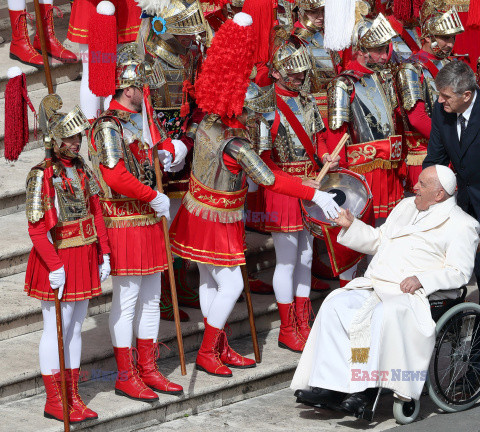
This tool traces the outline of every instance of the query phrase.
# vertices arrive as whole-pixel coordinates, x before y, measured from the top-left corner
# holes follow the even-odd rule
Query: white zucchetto
[[[436,170],[438,178],[442,186],[449,195],[453,195],[455,191],[457,183],[455,175],[451,169],[445,166],[441,165],[435,165]]]

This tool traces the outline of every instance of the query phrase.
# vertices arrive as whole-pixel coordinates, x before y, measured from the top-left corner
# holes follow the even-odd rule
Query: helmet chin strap
[[[61,144],[58,150],[59,154],[61,158],[70,160],[74,159],[78,157],[78,154],[73,152],[63,144]]]

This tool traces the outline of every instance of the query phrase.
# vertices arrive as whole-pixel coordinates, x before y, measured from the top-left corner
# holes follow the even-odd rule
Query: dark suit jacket
[[[458,191],[457,202],[460,207],[478,220],[480,219],[480,92],[477,88],[476,98],[461,145],[458,138],[457,127],[457,113],[446,113],[440,103],[436,102],[434,108],[432,116],[432,128],[426,157],[423,163],[423,168],[436,164],[447,165],[451,162],[453,167],[457,174]]]

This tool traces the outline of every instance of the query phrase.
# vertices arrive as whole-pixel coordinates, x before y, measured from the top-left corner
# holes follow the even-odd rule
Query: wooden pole
[[[245,294],[251,332],[255,359],[256,363],[261,363],[261,358],[258,341],[255,323],[250,288],[249,286],[248,273],[246,265],[240,265],[244,284],[244,290]]]
[[[182,375],[186,375],[186,368],[183,341],[180,324],[180,320],[177,295],[173,267],[173,262],[169,235],[168,222],[165,216],[161,217],[164,236],[164,240],[166,249],[168,265],[168,273],[171,291],[172,301],[178,346],[181,370]],[[161,172],[157,146],[153,146],[153,156],[156,178],[157,188],[160,193],[163,193],[162,176],[162,172]]]
[[[46,82],[49,94],[53,94],[53,85],[51,75],[50,67],[48,59],[48,55],[46,49],[46,43],[44,33],[42,18],[40,7],[39,0],[34,0],[35,13],[37,25],[37,30],[39,37],[40,41],[43,60]]]
[[[61,388],[63,412],[64,432],[70,432],[69,410],[67,396],[65,369],[64,348],[60,300],[58,298],[58,289],[55,293],[55,306],[57,330],[57,341],[58,347],[61,382]],[[34,0],[34,4],[37,26],[37,30],[39,37],[41,46],[46,82],[49,94],[54,94],[48,55],[46,49],[46,44],[43,26],[43,22],[40,7],[39,0]],[[51,165],[53,146],[49,137],[44,137],[45,149],[46,168],[48,169]]]
[[[331,159],[333,160],[337,157],[349,138],[349,137],[348,133],[345,133],[339,142],[331,155]],[[326,162],[325,164],[316,178],[316,181],[319,182],[323,179],[329,170],[333,162]]]

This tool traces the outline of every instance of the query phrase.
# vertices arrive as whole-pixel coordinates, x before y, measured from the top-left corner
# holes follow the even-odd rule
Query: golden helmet
[[[457,35],[465,31],[464,29],[456,9],[454,6],[450,6],[443,0],[426,0],[420,11],[420,21],[422,38],[434,36],[450,36]]]
[[[361,19],[355,26],[353,33],[353,37],[352,44],[355,49],[367,49],[379,47],[389,44],[390,42],[397,34],[389,22],[381,12],[374,20],[366,19]]]

